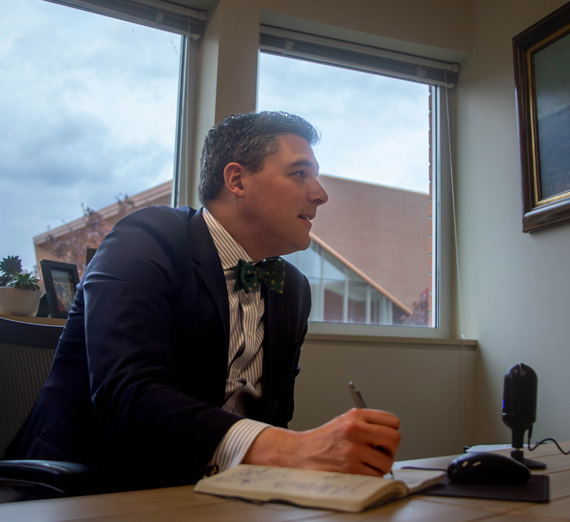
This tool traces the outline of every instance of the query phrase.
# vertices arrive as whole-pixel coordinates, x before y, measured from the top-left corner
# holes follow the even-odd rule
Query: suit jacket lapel
[[[218,253],[215,246],[202,214],[202,210],[200,210],[191,218],[190,225],[190,240],[192,247],[192,255],[196,272],[202,280],[215,303],[220,314],[224,326],[226,342],[226,349],[229,345],[229,307],[226,283]]]

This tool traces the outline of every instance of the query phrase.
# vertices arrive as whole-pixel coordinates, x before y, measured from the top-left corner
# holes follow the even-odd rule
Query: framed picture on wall
[[[513,38],[515,82],[517,100],[521,170],[523,232],[531,232],[565,222],[570,221],[570,2]]]
[[[40,264],[46,291],[47,300],[50,316],[56,318],[66,318],[71,308],[79,280],[77,266],[72,264],[49,260],[41,260]]]

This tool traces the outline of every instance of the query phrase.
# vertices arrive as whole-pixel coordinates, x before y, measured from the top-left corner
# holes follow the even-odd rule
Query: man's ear
[[[227,189],[233,194],[238,197],[242,197],[244,192],[244,188],[242,178],[245,172],[245,168],[241,164],[234,162],[227,164],[224,170],[224,183]]]

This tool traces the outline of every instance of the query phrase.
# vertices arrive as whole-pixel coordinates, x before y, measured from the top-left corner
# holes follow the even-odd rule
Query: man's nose
[[[325,204],[328,200],[328,195],[320,183],[316,180],[314,180],[315,186],[309,195],[310,201],[314,204],[318,206]]]

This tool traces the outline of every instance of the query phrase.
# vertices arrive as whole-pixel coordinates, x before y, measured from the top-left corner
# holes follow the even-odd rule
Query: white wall
[[[504,373],[511,365],[522,362],[531,366],[539,376],[538,415],[533,438],[551,436],[561,440],[570,440],[570,415],[566,406],[570,389],[569,295],[570,224],[530,234],[521,232],[521,207],[519,157],[512,50],[512,37],[564,4],[564,0],[478,0],[473,3],[472,57],[463,64],[457,94],[457,144],[456,163],[459,221],[459,244],[465,335],[479,340],[479,354],[476,370],[476,402],[474,411],[469,412],[469,429],[471,442],[490,443],[501,440],[510,441],[510,433],[502,423],[500,415]]]

